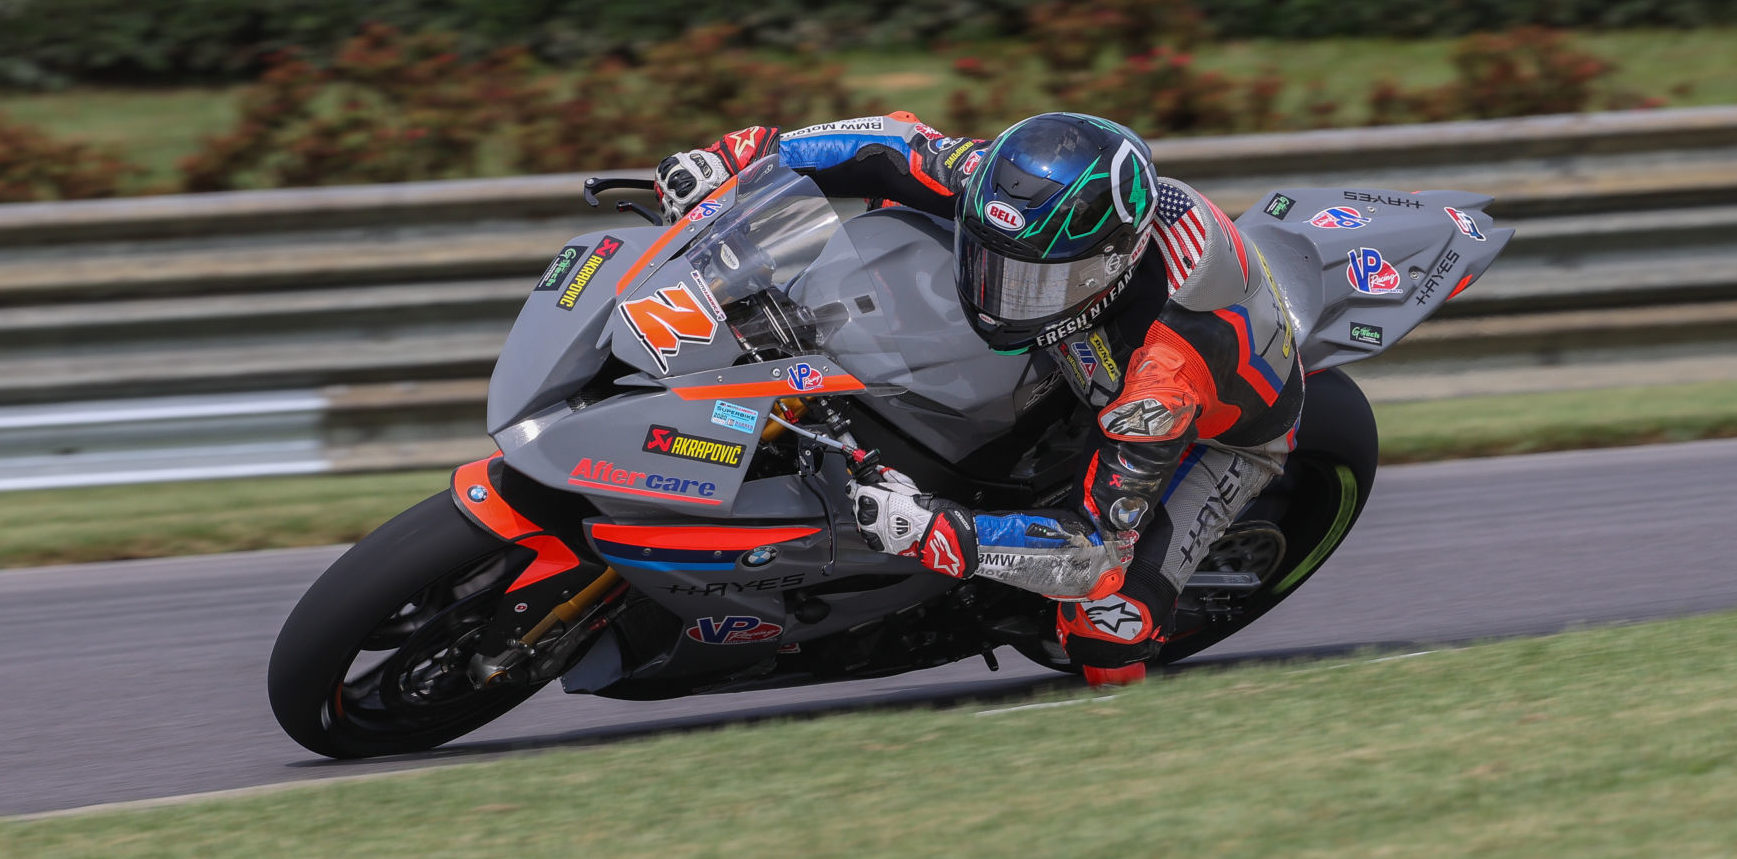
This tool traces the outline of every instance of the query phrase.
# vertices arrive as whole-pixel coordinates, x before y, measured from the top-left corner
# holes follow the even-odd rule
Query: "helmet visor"
[[[968,228],[956,229],[956,252],[959,268],[961,294],[974,310],[1001,323],[1033,322],[1057,316],[1107,289],[1127,265],[1127,258],[1120,248],[1070,261],[1034,262],[1013,259],[984,245]]]

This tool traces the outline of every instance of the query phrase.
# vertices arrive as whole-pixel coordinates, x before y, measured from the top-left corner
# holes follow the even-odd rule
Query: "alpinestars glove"
[[[892,469],[882,468],[880,483],[864,484],[852,478],[847,489],[858,530],[869,547],[875,551],[917,558],[926,568],[957,578],[970,577],[977,569],[978,555],[972,511],[957,503],[921,493],[908,477]]]
[[[660,201],[666,223],[672,224],[752,161],[776,148],[778,129],[774,127],[752,126],[729,134],[705,148],[670,155],[661,161],[655,171],[654,189]]]

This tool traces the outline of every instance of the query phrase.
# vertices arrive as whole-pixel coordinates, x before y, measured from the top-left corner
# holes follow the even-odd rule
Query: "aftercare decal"
[[[584,260],[567,285],[556,304],[564,310],[572,310],[578,298],[596,271],[622,247],[622,240],[606,235],[599,243],[593,253]]]
[[[758,424],[759,415],[758,411],[725,401],[715,401],[711,419],[711,423],[730,429],[749,434],[753,434]]]
[[[668,358],[678,355],[682,343],[710,343],[717,330],[717,321],[683,283],[659,290],[651,297],[622,303],[619,308],[628,327],[646,348],[662,372],[669,372]]]
[[[1282,220],[1286,217],[1295,203],[1293,199],[1281,194],[1276,194],[1263,210],[1266,214]]]
[[[568,245],[554,258],[535,287],[533,291],[547,291],[557,289],[568,273],[588,248],[583,245]]]
[[[1347,280],[1357,291],[1373,295],[1393,293],[1401,289],[1399,272],[1374,248],[1359,248],[1348,252],[1350,262],[1346,270]]]
[[[1354,322],[1350,323],[1349,336],[1352,341],[1379,346],[1383,344],[1383,328],[1376,326]]]
[[[741,444],[685,434],[672,427],[650,425],[641,450],[646,452],[688,460],[734,468],[742,463],[745,446]]]
[[[707,644],[728,645],[757,643],[777,638],[783,633],[782,627],[753,616],[740,616],[730,615],[721,618],[705,617],[697,619],[694,626],[688,628],[685,633],[689,638]]]
[[[1314,227],[1326,229],[1358,229],[1370,223],[1371,219],[1363,215],[1356,208],[1345,206],[1337,206],[1322,210],[1313,216],[1309,222]]]
[[[697,479],[640,471],[618,466],[609,460],[584,458],[574,468],[568,480],[569,484],[645,496],[660,497],[705,504],[720,504],[720,500],[712,498],[718,489],[716,483]]]
[[[1483,234],[1470,214],[1451,207],[1444,207],[1444,211],[1450,216],[1461,233],[1477,241],[1486,241],[1487,237]]]

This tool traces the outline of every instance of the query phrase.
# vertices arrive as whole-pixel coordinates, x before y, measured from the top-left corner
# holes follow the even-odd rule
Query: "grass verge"
[[[1587,630],[1382,661],[1356,660],[1192,670],[1105,698],[1083,690],[1057,699],[1074,705],[983,714],[984,705],[934,712],[860,713],[533,754],[379,780],[293,788],[262,795],[153,809],[0,823],[0,854],[33,856],[236,855],[481,855],[508,851],[536,855],[1109,856],[1542,856],[1725,855],[1737,838],[1737,732],[1737,615],[1723,614],[1652,624]]]
[[[0,493],[0,567],[23,566],[329,544],[353,541],[419,500],[446,487],[449,471],[435,470],[398,473],[267,478]],[[1558,392],[1375,405],[1385,463],[1737,436],[1737,381],[1672,386]]]

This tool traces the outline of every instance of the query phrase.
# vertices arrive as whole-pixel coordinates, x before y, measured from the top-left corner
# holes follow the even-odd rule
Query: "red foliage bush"
[[[58,141],[33,126],[15,123],[0,114],[0,202],[22,202],[47,199],[75,199],[109,197],[120,193],[123,180],[143,172],[109,149],[78,142]]]

